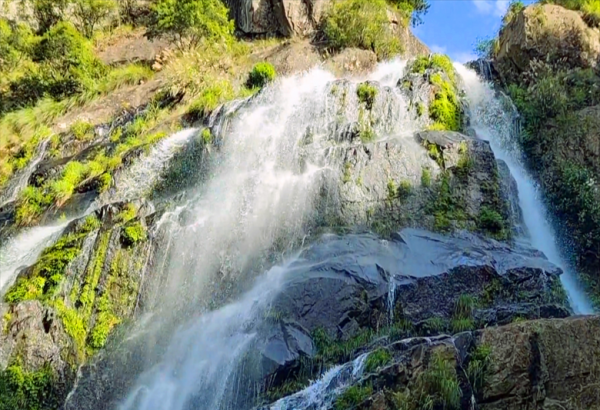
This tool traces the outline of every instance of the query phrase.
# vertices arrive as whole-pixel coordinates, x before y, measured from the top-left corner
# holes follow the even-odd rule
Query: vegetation
[[[450,82],[444,79],[440,73],[435,73],[430,78],[430,83],[436,86],[435,96],[429,107],[429,114],[435,125],[442,129],[456,131],[460,131],[462,124],[462,110],[456,92],[455,86]]]
[[[475,397],[479,397],[479,394],[484,387],[485,381],[490,369],[491,363],[491,348],[488,346],[483,344],[476,347],[476,349],[470,353],[470,357],[466,372],[470,383],[474,391]]]
[[[274,80],[276,76],[276,71],[272,64],[267,62],[263,62],[255,65],[249,75],[247,82],[247,88],[256,88],[261,89],[270,82]]]
[[[435,220],[434,225],[434,229],[439,231],[446,232],[452,228],[452,221],[460,225],[464,223],[468,218],[465,209],[465,205],[460,198],[453,194],[450,179],[450,175],[448,171],[444,171],[440,178],[440,184],[433,202],[432,202],[428,211],[434,215]]]
[[[220,0],[158,0],[152,7],[153,15],[148,31],[150,38],[159,37],[165,37],[176,44],[181,48],[193,48],[198,46],[202,40],[218,41],[222,40],[231,41],[234,27],[233,21],[229,20],[229,11]]]
[[[392,357],[388,350],[383,348],[380,348],[369,354],[365,363],[365,372],[372,372],[376,370],[380,367],[387,365],[392,359]]]
[[[473,320],[473,311],[476,304],[476,299],[469,295],[461,295],[458,299],[455,304],[453,315],[451,322],[452,333],[458,333],[475,329],[475,324]]]
[[[131,247],[137,244],[137,243],[145,240],[147,236],[145,227],[138,221],[130,223],[124,226],[121,235],[121,243],[127,247]]]
[[[13,410],[17,409],[40,410],[54,410],[60,406],[59,395],[55,381],[55,376],[49,364],[36,371],[30,372],[24,370],[20,363],[16,362],[11,364],[4,370],[0,372],[0,410]]]
[[[559,5],[568,9],[574,10],[582,12],[583,17],[587,24],[593,27],[600,27],[600,0],[542,0],[541,3],[544,4],[555,4]]]
[[[68,234],[63,236],[52,246],[44,250],[42,254],[32,269],[32,272],[26,277],[20,277],[17,281],[7,292],[5,296],[6,302],[13,304],[26,300],[31,300],[38,299],[45,300],[51,298],[64,276],[66,267],[80,254],[84,238],[91,232],[99,227],[99,222],[95,217],[89,216],[79,228]]]
[[[356,47],[374,51],[380,59],[388,58],[402,51],[399,39],[393,32],[389,23],[387,12],[388,4],[385,0],[342,0],[334,3],[324,21],[323,32],[331,49],[336,51],[349,47]]]
[[[430,187],[432,182],[431,170],[428,168],[423,167],[425,168],[422,168],[421,181],[421,185],[424,187]]]
[[[371,111],[372,110],[376,95],[377,95],[378,91],[376,87],[370,84],[365,82],[358,85],[357,90],[357,95],[360,103],[364,104],[367,110]]]
[[[439,349],[433,352],[430,362],[426,370],[418,375],[416,380],[413,385],[403,391],[394,392],[392,399],[396,409],[403,410],[436,409],[459,410],[462,393],[455,369],[454,357],[451,357],[449,352]]]
[[[362,386],[352,386],[345,390],[336,400],[334,406],[335,410],[345,410],[353,408],[363,402],[373,394],[373,389],[371,385],[367,384]]]

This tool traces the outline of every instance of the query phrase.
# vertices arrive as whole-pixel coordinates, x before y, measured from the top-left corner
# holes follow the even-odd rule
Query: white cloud
[[[475,7],[479,13],[498,17],[502,17],[506,12],[510,4],[510,0],[472,0]]]
[[[471,61],[477,59],[476,55],[470,52],[455,52],[457,53],[452,53],[451,56],[452,60],[453,60],[459,63],[463,64],[469,61]]]
[[[430,45],[430,50],[434,53],[446,54],[447,50],[447,48],[443,46],[436,45],[432,45],[431,47]]]

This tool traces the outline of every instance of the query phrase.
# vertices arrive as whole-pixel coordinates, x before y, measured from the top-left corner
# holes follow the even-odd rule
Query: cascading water
[[[519,194],[519,204],[523,212],[524,221],[528,231],[528,236],[532,246],[542,251],[550,261],[561,268],[564,272],[561,278],[573,310],[577,314],[592,314],[594,310],[577,279],[576,274],[565,260],[557,244],[557,240],[548,218],[546,210],[537,187],[533,179],[527,172],[523,163],[523,156],[518,146],[518,127],[514,127],[518,114],[509,99],[502,99],[498,97],[492,86],[479,78],[475,72],[459,64],[455,64],[456,69],[461,77],[465,88],[471,113],[471,124],[476,132],[478,137],[489,141],[492,149],[497,158],[505,161],[517,183]]]
[[[32,173],[44,157],[49,143],[48,138],[39,144],[33,157],[26,167],[18,171],[0,193],[0,208],[1,208],[8,203],[16,200],[21,190],[27,186],[27,183]]]
[[[359,104],[356,93],[357,82],[343,81],[337,85],[332,74],[319,69],[314,69],[305,74],[279,80],[251,99],[224,106],[210,122],[218,149],[211,161],[210,178],[188,196],[188,202],[160,220],[161,229],[169,230],[170,259],[165,267],[168,277],[155,293],[154,310],[160,312],[160,323],[172,322],[215,295],[215,283],[230,280],[234,283],[244,283],[244,274],[255,267],[254,262],[272,253],[299,248],[318,214],[318,204],[327,203],[327,180],[341,169],[336,152],[348,142],[344,140],[346,124],[360,120]],[[254,392],[247,391],[257,387],[238,377],[256,329],[263,319],[261,315],[268,306],[269,295],[277,292],[275,276],[283,276],[286,268],[273,269],[237,302],[192,320],[175,332],[163,337],[171,338],[165,352],[153,358],[155,364],[141,376],[127,398],[119,405],[119,410],[169,410],[237,409],[250,407]],[[407,152],[412,144],[418,145],[411,136],[415,126],[408,117],[404,97],[393,87],[377,95],[381,116],[375,126],[380,136],[401,138],[407,134]],[[394,86],[402,75],[404,63],[397,61],[381,66],[367,79]],[[333,98],[338,87],[343,89],[343,98]]]
[[[60,232],[68,225],[68,221],[54,226],[46,226],[31,228],[8,240],[0,248],[0,297],[8,287],[11,285],[20,268],[29,266],[35,262],[40,255],[44,248],[48,246],[58,237]]]

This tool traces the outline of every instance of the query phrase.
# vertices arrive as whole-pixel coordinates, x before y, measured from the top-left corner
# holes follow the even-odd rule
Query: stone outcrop
[[[499,50],[495,57],[495,66],[505,80],[513,82],[522,80],[522,74],[528,71],[535,60],[547,61],[556,66],[567,68],[581,67],[585,68],[597,66],[600,55],[600,37],[597,31],[589,27],[577,12],[554,5],[547,4],[528,7],[514,17],[511,22],[504,27],[499,37]]]
[[[328,8],[332,4],[332,0],[226,0],[239,31],[244,35],[252,36],[261,35],[279,35],[287,37],[297,36],[302,37],[309,37],[315,34]],[[428,54],[429,50],[420,40],[413,35],[409,27],[405,27],[396,14],[390,11],[389,16],[390,24],[393,30],[400,39],[405,55],[412,56]]]

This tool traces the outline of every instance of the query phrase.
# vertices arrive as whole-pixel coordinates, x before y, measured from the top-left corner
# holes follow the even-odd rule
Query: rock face
[[[346,359],[357,357],[377,336],[364,341],[365,332],[381,332],[380,336],[392,337],[389,328],[395,328],[396,335],[434,335],[446,332],[455,332],[506,323],[518,318],[565,317],[569,315],[559,284],[560,270],[548,262],[539,252],[524,248],[516,249],[465,233],[451,238],[420,230],[406,229],[387,241],[371,235],[352,235],[326,237],[306,250],[290,267],[286,282],[271,308],[281,319],[281,326],[265,329],[264,343],[257,346],[266,364],[260,367],[269,381],[269,390],[285,384],[286,380],[304,376],[300,362],[303,357],[327,362],[330,358],[320,356],[305,339],[322,330],[330,340],[355,346]],[[280,329],[295,329],[292,344]],[[466,314],[459,312],[459,305],[467,300]],[[352,344],[351,340],[362,340],[362,344]],[[274,361],[281,366],[273,367]]]
[[[536,60],[544,61],[548,59],[561,64],[565,68],[581,67],[585,68],[597,66],[600,53],[600,38],[598,32],[587,26],[578,13],[555,5],[546,4],[527,7],[512,20],[502,31],[499,38],[499,50],[495,59],[495,66],[503,78],[510,82],[519,80],[522,73],[528,71],[532,62]]]
[[[487,329],[477,332],[464,332],[453,337],[413,338],[390,343],[382,342],[373,346],[364,359],[346,363],[338,371],[323,378],[323,383],[281,400],[273,408],[311,409],[316,405],[326,408],[354,408],[364,410],[420,409],[424,400],[434,404],[434,408],[473,409],[548,410],[561,409],[578,410],[599,408],[598,399],[600,389],[595,381],[599,370],[597,360],[588,360],[600,353],[599,336],[600,317],[540,320]],[[566,346],[560,342],[566,337],[573,337],[573,343]]]
[[[596,409],[600,408],[600,389],[597,383],[600,365],[595,359],[600,351],[600,317],[575,317],[565,320],[546,320],[523,324],[514,324],[506,327],[486,329],[480,335],[480,343],[489,345],[492,351],[491,360],[493,364],[482,393],[482,409],[489,410],[494,409]]]
[[[287,37],[297,36],[304,37],[314,35],[328,8],[332,4],[332,0],[225,0],[229,7],[237,27],[243,34],[251,36],[258,35],[281,35]],[[389,16],[390,24],[395,32],[400,38],[404,48],[405,55],[412,56],[428,54],[429,50],[419,39],[414,36],[408,27],[404,27],[396,15],[390,12]]]

